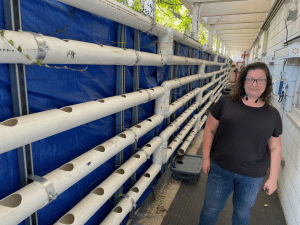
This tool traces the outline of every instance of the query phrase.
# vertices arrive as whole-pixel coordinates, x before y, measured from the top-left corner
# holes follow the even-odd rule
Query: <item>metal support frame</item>
[[[139,85],[140,67],[138,66],[133,66],[133,92],[135,92],[139,90]],[[140,45],[141,35],[141,31],[136,29],[134,31],[134,49],[138,51],[140,51]],[[136,106],[132,108],[132,126],[136,125],[138,122],[138,106]],[[133,186],[136,182],[136,172],[134,172],[132,176],[130,178],[130,187],[134,187]],[[135,153],[137,150],[137,142],[133,142],[135,143],[131,145],[131,155],[135,154]],[[135,207],[133,207],[133,210],[129,213],[129,217],[131,220],[134,216]]]
[[[22,64],[9,64],[10,81],[11,87],[11,92],[13,109],[13,113],[15,117],[29,114],[26,79],[25,66]],[[19,174],[20,184],[21,188],[27,185],[32,182],[29,178],[29,174],[34,174],[32,155],[32,151],[31,144],[28,144],[17,149],[18,162],[19,168]],[[8,30],[14,30],[12,31],[22,30],[21,18],[20,7],[20,0],[4,0],[3,3],[5,22],[5,28]],[[37,216],[36,212],[24,220],[25,225],[37,225],[38,223]]]
[[[133,92],[135,92],[139,90],[139,83],[140,67],[138,66],[133,66]],[[135,29],[134,34],[134,49],[138,51],[140,51],[140,45],[141,33],[139,30]],[[136,106],[132,108],[132,126],[136,125],[138,122],[138,106]],[[131,176],[130,181],[130,185],[133,186],[136,182],[136,173],[135,173]],[[131,147],[131,155],[133,155],[136,151],[137,147],[137,143],[135,142]]]
[[[178,56],[179,54],[179,49],[180,43],[179,43],[175,41],[174,44],[174,55]],[[173,68],[173,79],[179,78],[178,77],[178,65],[174,65]],[[176,101],[177,94],[177,90],[175,89],[174,88],[171,92],[171,100],[172,102]],[[171,120],[169,121],[174,121],[176,119],[175,114],[174,112],[172,115],[170,115]],[[174,135],[172,135],[171,137],[173,140],[174,136]]]
[[[125,93],[125,66],[117,66],[116,79],[116,95],[121,95]],[[126,26],[119,23],[117,43],[118,41],[118,47],[123,48],[127,47],[126,46]],[[124,111],[123,111],[116,113],[116,133],[117,135],[123,131],[125,127],[124,126]],[[122,149],[115,157],[115,169],[119,168],[123,162],[123,151]],[[123,193],[123,187],[121,186],[119,190],[115,193],[114,200],[114,204],[117,205],[120,200]]]

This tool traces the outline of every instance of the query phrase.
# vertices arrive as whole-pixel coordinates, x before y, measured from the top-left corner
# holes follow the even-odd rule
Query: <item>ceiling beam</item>
[[[273,0],[251,0],[247,1],[228,2],[218,3],[204,4],[201,6],[200,13],[201,17],[219,16],[222,15],[231,15],[245,13],[258,13],[262,12],[266,13],[270,10]]]
[[[261,23],[241,23],[237,24],[220,24],[220,25],[218,24],[214,25],[214,29],[217,30],[224,30],[241,29],[259,29],[261,27]]]

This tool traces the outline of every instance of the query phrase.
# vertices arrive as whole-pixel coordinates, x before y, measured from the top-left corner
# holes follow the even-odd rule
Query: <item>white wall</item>
[[[284,108],[284,101],[278,104],[278,97],[274,96],[273,105],[280,111],[283,122],[283,132],[282,136],[283,156],[285,160],[285,167],[281,167],[279,175],[278,184],[279,185],[278,190],[279,195],[286,219],[288,225],[300,225],[300,115],[294,107],[291,112],[287,112]],[[287,33],[285,25],[285,19],[287,18],[289,9],[294,9],[295,5],[292,0],[287,0],[276,15],[275,18],[271,21],[269,31],[267,53],[268,56],[274,56],[274,51],[283,48],[283,44],[286,40],[286,35]],[[288,40],[299,35],[300,33],[300,3],[298,3],[298,17],[296,21],[287,21],[288,35]],[[285,61],[281,59],[275,59],[275,65],[269,67],[270,68],[273,78],[280,78],[282,69]],[[298,74],[298,85],[300,78],[300,74]]]

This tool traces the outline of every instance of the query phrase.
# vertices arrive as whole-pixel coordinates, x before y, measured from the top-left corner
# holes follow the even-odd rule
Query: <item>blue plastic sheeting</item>
[[[0,154],[0,180],[1,178],[0,187],[0,199],[1,199],[16,191],[20,188],[19,175],[18,168],[17,151],[13,150],[5,153]],[[0,64],[0,75],[1,73],[0,80],[0,120],[1,122],[12,117],[13,117],[12,105],[10,84],[10,80],[8,66],[4,64]],[[0,30],[5,29],[4,19],[4,15],[3,2],[4,1],[0,0]]]
[[[116,80],[117,66],[81,65],[52,65],[60,68],[48,68],[31,65],[26,67],[26,72],[29,108],[30,114],[109,97],[116,95]],[[22,31],[41,33],[46,36],[52,36],[61,39],[69,39],[111,46],[118,46],[118,31],[121,25],[110,20],[100,17],[53,0],[21,0]],[[32,143],[32,148],[34,171],[36,175],[43,176],[86,152],[116,135],[116,115],[112,115]],[[109,161],[102,165],[61,194],[52,203],[37,211],[39,225],[46,225],[54,223],[110,175],[115,171],[114,156]],[[0,179],[4,181],[0,183],[0,199],[20,189],[16,149],[0,155]],[[158,86],[172,76],[170,66],[157,67],[151,66],[140,66],[139,89],[146,89]],[[8,65],[0,64],[0,122],[13,117]],[[86,224],[90,225],[99,224],[113,208],[114,204],[113,198],[110,198]],[[155,53],[157,48],[157,37],[141,32],[141,51]],[[154,100],[138,106],[138,121],[141,122],[154,114]],[[161,124],[138,140],[137,147],[141,148],[154,137],[158,135],[167,125],[167,119]],[[133,67],[125,67],[125,93],[133,92]],[[126,48],[134,49],[134,29],[126,26]],[[132,124],[132,108],[124,111],[124,129],[130,128]],[[136,179],[140,178],[152,163],[152,157],[136,171]],[[5,29],[4,18],[3,0],[0,0],[0,29]],[[137,203],[138,208],[151,192],[155,179]],[[179,55],[188,57],[190,48],[180,43]],[[178,78],[186,76],[188,72],[188,66],[178,66]],[[131,145],[123,150],[124,162],[131,157]],[[187,85],[175,90],[178,98],[187,93]],[[123,186],[123,193],[129,192],[130,187],[129,178]],[[203,53],[198,50],[194,50],[195,58],[202,58]],[[195,74],[198,70],[198,66],[190,66],[190,73]],[[193,89],[199,86],[199,80],[191,84]],[[185,107],[178,110],[175,115],[180,115]],[[208,60],[209,54],[204,53],[204,57]],[[205,70],[212,70],[212,67],[208,68]],[[127,221],[127,216],[123,223]]]

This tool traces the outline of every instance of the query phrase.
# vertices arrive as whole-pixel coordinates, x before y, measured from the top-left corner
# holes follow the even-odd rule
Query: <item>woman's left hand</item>
[[[269,178],[265,183],[264,186],[263,190],[266,190],[266,193],[269,195],[273,194],[276,191],[277,187],[277,180],[273,180]]]

